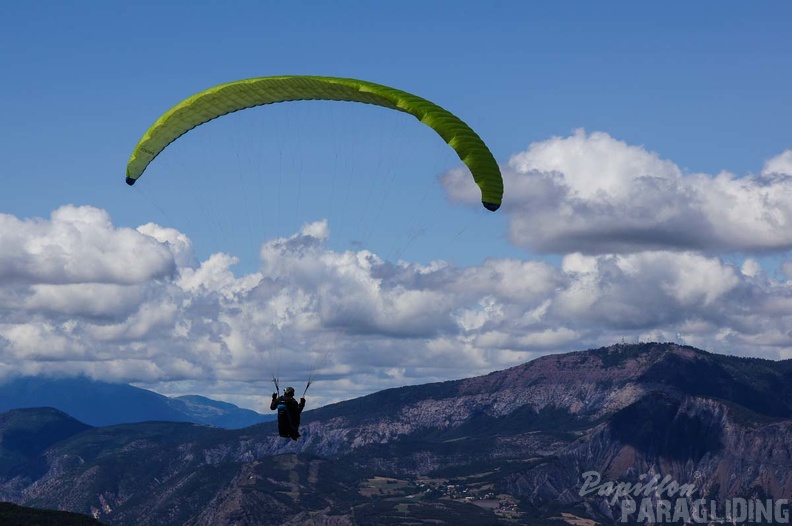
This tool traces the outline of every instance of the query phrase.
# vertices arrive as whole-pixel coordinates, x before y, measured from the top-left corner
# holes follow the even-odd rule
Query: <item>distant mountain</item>
[[[272,420],[275,416],[262,414],[227,403],[196,396],[171,398],[143,389],[124,384],[118,384],[98,381],[87,378],[62,378],[24,377],[10,380],[0,385],[0,412],[18,408],[51,407],[58,409],[89,425],[100,426],[148,421],[190,422],[229,428],[240,428]]]
[[[203,423],[229,429],[239,429],[263,422],[272,421],[278,417],[274,414],[263,415],[251,410],[242,408],[230,403],[219,401],[196,395],[186,395],[170,399],[182,403],[179,407],[181,411],[190,416],[190,421],[196,423]]]
[[[184,423],[143,423],[88,429],[77,428],[66,416],[13,414],[0,421],[0,457],[14,458],[0,473],[0,500],[90,514],[109,524],[145,526],[239,524],[249,525],[478,524],[622,524],[617,503],[602,495],[581,493],[583,472],[597,471],[604,480],[635,484],[651,473],[696,487],[696,496],[722,502],[732,497],[788,499],[792,491],[792,363],[723,356],[675,344],[622,345],[546,357],[477,378],[393,389],[303,413],[302,438],[296,442],[279,438],[273,422],[234,431]],[[43,440],[30,449],[5,448],[4,439],[31,428],[26,420],[49,422],[59,441]],[[626,524],[646,523],[632,515]]]

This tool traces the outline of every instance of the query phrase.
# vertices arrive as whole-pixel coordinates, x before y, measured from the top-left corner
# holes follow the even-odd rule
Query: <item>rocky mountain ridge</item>
[[[149,423],[80,430],[0,467],[0,500],[89,513],[108,524],[367,524],[398,524],[415,520],[453,521],[460,516],[477,524],[526,524],[551,518],[587,517],[608,523],[618,515],[618,503],[598,494],[581,495],[582,475],[595,470],[603,480],[635,482],[647,474],[656,473],[696,487],[697,494],[714,499],[755,496],[780,499],[792,496],[792,360],[779,362],[723,356],[672,344],[624,345],[544,357],[522,365],[477,378],[393,389],[303,413],[303,437],[297,442],[280,439],[270,422],[239,430],[225,430],[189,424]],[[391,476],[398,491],[376,481]],[[6,456],[6,440],[0,437],[0,458]]]

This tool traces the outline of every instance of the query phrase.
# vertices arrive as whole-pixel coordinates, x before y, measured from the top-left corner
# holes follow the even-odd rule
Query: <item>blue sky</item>
[[[787,320],[790,185],[792,38],[788,29],[792,8],[787,2],[398,2],[141,2],[21,2],[0,5],[0,103],[4,184],[0,196],[0,248],[0,373],[60,371],[140,383],[165,392],[201,392],[257,408],[256,392],[267,386],[238,372],[257,368],[250,347],[278,345],[284,355],[301,348],[344,348],[329,359],[320,403],[402,384],[468,376],[518,363],[537,355],[631,339],[673,339],[715,351],[792,358]],[[123,184],[125,165],[135,143],[161,112],[197,91],[231,80],[284,73],[355,77],[397,87],[430,99],[460,116],[484,138],[505,172],[507,204],[495,215],[476,208],[452,151],[415,119],[368,107],[311,104],[261,109],[189,133],[157,159],[134,189]],[[249,326],[271,324],[274,316],[282,323],[264,336]],[[288,248],[303,244],[315,269]],[[281,305],[295,290],[305,294],[304,303]],[[156,311],[167,327],[140,321]],[[370,265],[363,248],[383,260]],[[220,252],[241,261],[213,259]]]

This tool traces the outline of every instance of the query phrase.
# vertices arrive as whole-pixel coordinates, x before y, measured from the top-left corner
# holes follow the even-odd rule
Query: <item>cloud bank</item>
[[[587,133],[579,130],[569,137],[556,137],[532,145],[525,151],[513,156],[503,170],[506,192],[503,209],[509,215],[511,242],[533,252],[563,254],[574,252],[590,254],[629,253],[651,250],[721,252],[784,251],[792,249],[792,149],[767,161],[760,173],[739,177],[727,172],[711,175],[698,173],[686,174],[673,163],[639,146],[629,145],[602,132]],[[477,190],[462,169],[444,174],[440,180],[453,201],[477,203]]]
[[[135,231],[111,226],[104,211],[87,207],[57,210],[49,221],[24,222],[4,215],[0,219],[29,230],[19,252],[2,251],[0,263],[0,373],[5,374],[85,374],[105,380],[132,381],[170,391],[189,390],[222,396],[263,410],[256,397],[269,391],[269,375],[276,370],[284,382],[301,385],[313,365],[320,366],[315,403],[342,399],[392,386],[468,376],[516,364],[547,352],[578,349],[621,340],[675,340],[714,351],[791,358],[792,286],[788,280],[770,279],[752,259],[740,267],[693,252],[653,251],[622,255],[566,255],[559,266],[533,261],[492,259],[477,267],[457,268],[441,262],[426,265],[386,261],[366,250],[338,252],[325,248],[330,229],[326,222],[309,224],[290,237],[274,239],[261,246],[261,271],[237,278],[232,270],[236,258],[218,253],[201,262],[191,261],[189,240],[177,232],[149,224]],[[23,272],[18,262],[37,258],[46,240],[51,259]],[[3,228],[0,243],[6,247],[21,235]],[[136,262],[134,272],[116,272],[119,260]],[[85,241],[85,251],[68,251],[75,238]],[[91,254],[91,265],[71,271],[87,254]]]

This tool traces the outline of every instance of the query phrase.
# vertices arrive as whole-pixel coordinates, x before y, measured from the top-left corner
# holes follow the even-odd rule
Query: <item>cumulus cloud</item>
[[[23,220],[7,214],[0,214],[0,277],[3,282],[17,281],[58,284],[95,282],[131,285],[170,275],[175,269],[175,262],[169,250],[155,239],[132,229],[114,228],[107,213],[97,208],[86,206],[64,206],[53,212],[49,221],[38,218]]]
[[[133,382],[168,393],[195,392],[249,405],[266,402],[271,373],[299,388],[315,365],[319,374],[312,406],[394,386],[466,377],[514,365],[546,353],[600,346],[622,340],[672,340],[719,352],[779,358],[792,353],[792,281],[789,261],[781,263],[781,273],[765,272],[754,258],[735,263],[697,251],[647,250],[617,254],[568,253],[557,263],[492,258],[476,266],[460,267],[441,261],[423,264],[387,260],[368,250],[330,250],[331,227],[325,220],[306,224],[298,232],[262,243],[259,271],[241,275],[234,272],[235,256],[219,253],[197,261],[187,235],[149,223],[135,230],[115,227],[105,212],[89,207],[63,207],[46,219],[24,220],[2,215],[2,221],[16,228],[0,228],[0,246],[15,248],[0,254],[0,374],[87,374],[100,379]],[[674,169],[659,160],[651,166],[673,177]],[[587,195],[597,195],[598,189],[586,188]]]
[[[684,172],[672,162],[640,146],[629,145],[602,132],[586,133],[579,129],[569,137],[556,137],[532,144],[527,150],[513,156],[502,169],[506,188],[503,209],[509,218],[511,242],[535,252],[566,254],[576,252],[599,254],[665,250],[680,251],[782,251],[792,248],[792,150],[766,161],[761,173],[739,177],[727,172],[712,175]],[[477,203],[480,197],[468,174],[462,170],[454,170],[443,175],[441,181],[453,201]]]
[[[774,174],[779,174],[792,175],[792,149],[790,149],[783,152],[783,153],[768,160],[763,167],[762,174],[766,176]]]
[[[623,143],[605,133],[579,133],[542,142],[513,157],[504,169],[508,193],[503,207],[514,243],[530,249],[562,253],[558,262],[493,258],[466,268],[440,260],[426,264],[389,260],[367,249],[330,250],[331,226],[326,220],[307,223],[292,235],[267,240],[260,246],[258,271],[238,275],[234,254],[217,253],[198,260],[188,235],[150,222],[135,229],[114,226],[107,212],[93,207],[63,206],[46,218],[23,219],[0,213],[0,374],[86,374],[100,379],[132,382],[164,392],[206,394],[265,410],[272,374],[298,386],[313,368],[319,373],[313,406],[399,385],[465,377],[511,366],[543,354],[630,341],[672,340],[719,352],[779,358],[792,356],[792,261],[778,261],[779,273],[765,270],[757,257],[722,259],[717,251],[771,251],[791,246],[792,150],[767,160],[760,174],[746,176],[689,174],[644,148]],[[441,178],[451,198],[478,204],[478,190],[463,170],[454,170]]]

